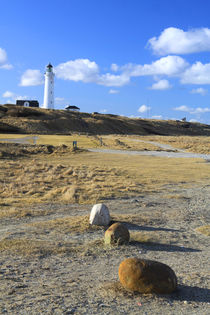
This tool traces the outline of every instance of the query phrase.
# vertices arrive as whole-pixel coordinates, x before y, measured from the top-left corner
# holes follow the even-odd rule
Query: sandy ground
[[[2,219],[0,229],[0,240],[20,238],[51,242],[57,247],[62,247],[65,242],[77,245],[87,245],[84,250],[55,254],[41,251],[33,255],[24,255],[20,252],[9,250],[1,250],[0,269],[0,277],[1,281],[0,292],[0,314],[7,314],[149,314],[210,314],[209,265],[209,238],[195,230],[198,227],[209,224],[208,214],[210,202],[210,185],[182,189],[167,185],[164,193],[137,196],[131,199],[106,200],[104,203],[109,207],[111,215],[120,216],[130,214],[136,218],[132,224],[125,223],[131,232],[138,232],[152,237],[153,241],[146,243],[131,241],[129,245],[111,248],[103,246],[104,229],[88,230],[83,233],[67,232],[61,228],[58,233],[46,225],[43,229],[38,225],[30,223],[41,222],[78,215],[88,215],[93,205],[77,205],[45,204],[33,206],[34,211],[49,209],[49,215],[28,216],[21,218],[12,218]],[[129,257],[139,257],[156,260],[169,265],[175,272],[178,278],[178,289],[174,294],[162,296],[134,294],[124,291],[118,282],[118,268],[121,261]]]
[[[176,152],[170,151],[172,152],[162,151],[133,151],[108,149],[92,149],[92,148],[88,150],[92,152],[100,152],[110,154],[118,154],[139,155],[154,156],[158,157],[175,158],[200,158],[206,160],[210,160],[210,154],[205,154],[195,153],[185,152],[184,150],[180,150]],[[147,141],[145,141],[143,142],[149,143],[151,143]]]

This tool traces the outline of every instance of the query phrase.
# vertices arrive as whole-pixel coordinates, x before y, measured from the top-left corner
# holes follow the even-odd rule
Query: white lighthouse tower
[[[48,109],[54,109],[54,78],[53,67],[50,63],[46,66],[45,79],[44,95],[44,99],[43,108]]]

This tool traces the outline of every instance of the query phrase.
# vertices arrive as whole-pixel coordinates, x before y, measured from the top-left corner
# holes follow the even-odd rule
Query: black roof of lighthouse
[[[47,68],[53,68],[53,67],[50,62],[47,66]]]

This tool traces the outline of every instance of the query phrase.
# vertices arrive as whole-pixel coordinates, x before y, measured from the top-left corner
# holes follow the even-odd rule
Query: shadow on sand
[[[134,241],[130,241],[129,244],[131,246],[140,247],[141,249],[153,251],[157,251],[176,252],[201,252],[201,250],[188,247],[178,246],[176,245],[159,243],[150,241],[146,242]]]
[[[196,302],[203,302],[210,303],[210,290],[206,288],[202,288],[195,286],[178,285],[178,289],[172,294],[170,295],[170,299],[171,299],[175,301],[179,301]]]
[[[109,226],[110,226],[115,223],[121,223],[125,225],[128,229],[128,230],[133,231],[157,231],[174,232],[180,232],[180,230],[164,228],[160,227],[145,226],[141,226],[136,224],[123,221],[119,221],[111,220],[109,224]]]
[[[125,289],[120,282],[121,281],[108,281],[105,285],[105,289],[106,291],[111,290],[111,291],[124,296],[125,297],[132,298],[140,296],[142,300],[145,297],[153,298],[154,296],[159,297],[165,299],[169,302],[173,302],[178,301],[183,302],[185,301],[189,303],[193,302],[202,303],[210,303],[210,290],[206,288],[202,288],[195,286],[190,286],[179,284],[175,292],[174,292],[170,294],[156,294],[152,293],[144,295],[138,292],[133,292],[125,290]],[[198,314],[200,314],[199,311]]]

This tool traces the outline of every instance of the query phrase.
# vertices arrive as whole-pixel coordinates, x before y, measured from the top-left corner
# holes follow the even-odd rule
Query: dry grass
[[[87,149],[85,148],[98,147],[100,146],[100,142],[98,138],[93,136],[82,135],[78,134],[75,134],[71,135],[39,135],[37,140],[37,144],[50,145],[58,146],[59,145],[64,145],[62,144],[72,147],[73,145],[73,141],[77,141],[77,146],[80,148]]]
[[[205,154],[210,154],[210,144],[209,137],[207,136],[192,136],[194,137],[188,136],[145,136],[143,137],[133,136],[133,138],[142,140],[147,141],[152,141],[159,142],[164,144],[168,144],[175,148],[182,149],[183,149],[189,152]]]
[[[67,203],[94,203],[105,200],[109,198],[134,196],[148,192],[157,191],[164,191],[166,186],[197,184],[210,180],[210,163],[205,163],[205,161],[196,159],[172,159],[144,156],[134,156],[115,154],[95,153],[79,151],[77,155],[69,151],[64,154],[60,150],[55,154],[46,154],[48,155],[37,154],[35,158],[30,155],[24,158],[0,160],[0,196],[2,200],[3,211],[0,212],[0,217],[13,215],[17,215],[14,210],[5,210],[4,204],[9,204],[11,207],[19,205],[29,205],[33,203],[47,202],[49,201]],[[70,137],[78,137],[81,141],[81,146],[86,147],[100,145],[100,137],[90,137],[82,135],[72,135],[70,136],[40,136],[40,141],[50,144],[62,145],[72,141]],[[142,145],[142,143],[130,141],[131,137],[103,136],[102,141],[103,147],[123,148],[127,150],[134,149],[134,146]],[[143,137],[146,140],[164,141],[168,143],[171,141],[183,142],[185,140],[193,144],[202,137]],[[208,138],[203,137],[200,143],[206,143]],[[22,211],[22,215],[30,215],[27,211]],[[145,150],[149,148],[144,147]]]
[[[146,141],[155,142],[159,142],[164,144],[168,144],[175,148],[179,149],[183,149],[190,152],[206,154],[210,154],[210,144],[209,137],[205,136],[154,136],[156,135],[150,136],[125,136],[119,135],[97,136],[92,136],[77,133],[69,135],[34,135],[12,134],[0,134],[0,139],[17,139],[21,138],[26,140],[24,141],[29,144],[34,144],[34,137],[38,136],[37,137],[36,142],[37,145],[48,145],[59,146],[66,145],[72,148],[73,144],[73,141],[77,141],[78,148],[84,149],[102,147],[102,148],[119,149],[130,150],[145,151],[157,151],[164,150],[159,148],[156,144],[146,143]],[[145,142],[132,141],[134,140],[140,140]]]
[[[160,151],[160,148],[157,146],[149,143],[139,142],[132,141],[132,137],[128,136],[123,136],[115,135],[117,136],[110,135],[112,136],[105,136],[101,137],[103,145],[103,149],[104,147],[106,148],[115,149],[139,151]]]
[[[144,232],[131,232],[130,235],[130,240],[131,242],[146,243],[150,243],[157,242],[158,240],[157,236],[157,232],[153,233],[152,232],[148,233]]]
[[[197,231],[207,236],[210,236],[210,225],[207,225],[203,226],[196,228],[196,232]]]
[[[36,223],[32,223],[28,226],[31,226],[37,229],[48,231],[53,231],[53,233],[60,233],[64,234],[75,233],[82,233],[90,231],[99,230],[103,230],[103,227],[92,225],[89,224],[89,216],[85,215],[87,216],[71,216],[63,218],[59,218],[51,220],[35,222]]]
[[[19,218],[35,216],[46,215],[50,212],[49,211],[41,210],[37,210],[35,211],[28,208],[27,209],[18,207],[17,208],[9,205],[9,204],[0,203],[0,219],[7,218]],[[9,199],[10,198],[6,199],[9,200]],[[13,203],[13,200],[12,201]]]
[[[111,220],[114,222],[118,222],[132,224],[140,226],[149,224],[154,223],[158,219],[153,217],[152,220],[149,214],[147,215],[139,213],[138,215],[136,214],[125,214],[111,215]]]
[[[51,201],[67,203],[95,203],[110,198],[124,196],[135,196],[146,192],[159,191],[164,191],[164,185],[198,184],[204,181],[209,181],[210,175],[210,164],[201,160],[193,159],[170,159],[154,157],[120,155],[96,153],[82,153],[75,155],[51,155],[49,162],[42,154],[35,159],[28,158],[15,161],[0,160],[0,195],[2,202],[14,206],[18,204],[23,204],[28,205],[32,203],[37,203]]]
[[[103,249],[103,240],[97,240],[91,241],[81,244],[79,241],[78,243],[72,242],[56,242],[52,241],[22,238],[8,239],[6,238],[0,241],[0,252],[11,253],[20,256],[26,256],[39,255],[43,256],[63,254],[67,255],[74,254],[78,254],[83,256],[87,254],[96,253]]]

